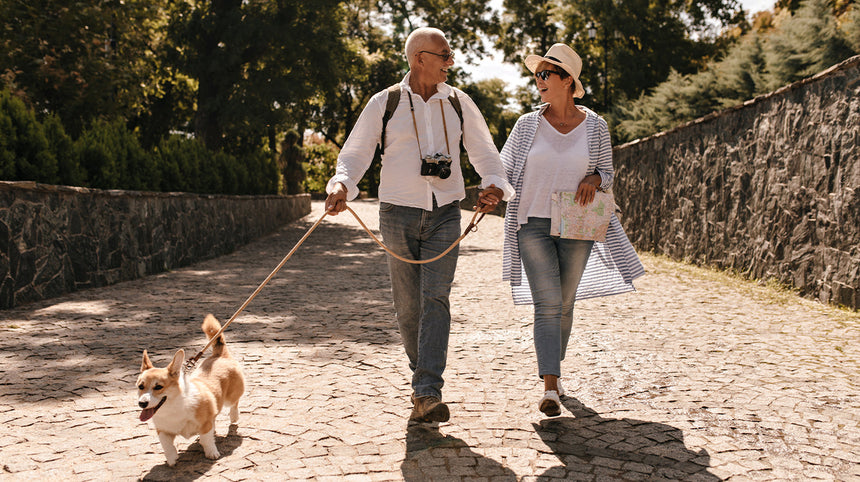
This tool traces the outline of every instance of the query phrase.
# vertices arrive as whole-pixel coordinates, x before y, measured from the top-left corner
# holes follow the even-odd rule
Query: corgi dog
[[[152,420],[165,453],[167,465],[174,466],[179,456],[173,442],[177,434],[189,439],[197,433],[207,459],[217,459],[220,455],[215,444],[215,419],[225,405],[229,407],[231,424],[237,423],[239,418],[238,402],[244,391],[244,377],[239,363],[230,356],[222,334],[212,347],[213,351],[190,376],[186,376],[183,369],[185,351],[179,348],[167,368],[155,368],[144,349],[141,371],[137,381],[138,403],[141,409],[140,421]],[[214,315],[208,314],[201,327],[210,340],[222,327]]]

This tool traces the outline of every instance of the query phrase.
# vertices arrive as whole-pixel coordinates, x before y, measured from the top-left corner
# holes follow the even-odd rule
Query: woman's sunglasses
[[[541,80],[546,81],[552,73],[561,76],[560,72],[553,70],[546,69],[548,70],[544,70],[537,72],[534,74],[536,78],[540,78]]]

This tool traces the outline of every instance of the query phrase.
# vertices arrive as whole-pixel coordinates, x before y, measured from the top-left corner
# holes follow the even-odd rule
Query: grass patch
[[[680,277],[693,277],[710,281],[732,288],[756,301],[783,306],[800,304],[843,321],[860,322],[860,312],[844,306],[831,305],[804,298],[799,295],[797,289],[782,283],[775,279],[759,280],[750,279],[735,269],[722,269],[713,267],[699,266],[684,262],[676,261],[664,255],[646,252],[638,253],[649,272],[655,274],[674,274]]]

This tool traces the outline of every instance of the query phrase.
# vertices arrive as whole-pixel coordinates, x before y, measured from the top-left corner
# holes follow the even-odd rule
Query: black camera
[[[451,165],[452,161],[450,156],[440,153],[438,153],[432,156],[426,156],[421,159],[421,167],[420,174],[423,176],[437,176],[441,179],[447,179],[451,174]]]

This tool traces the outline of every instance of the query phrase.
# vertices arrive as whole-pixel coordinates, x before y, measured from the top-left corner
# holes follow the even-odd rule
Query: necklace
[[[565,122],[564,119],[563,114],[559,115],[560,114],[553,114],[553,115],[557,120],[558,124],[560,127],[564,127],[568,126],[571,122]],[[574,111],[572,115],[571,114],[572,119],[576,119],[576,111]]]

